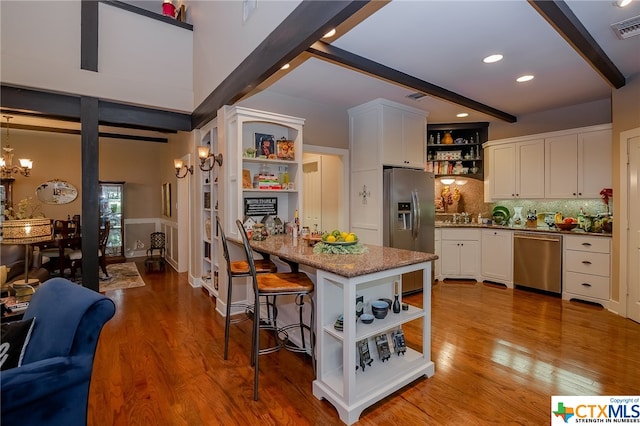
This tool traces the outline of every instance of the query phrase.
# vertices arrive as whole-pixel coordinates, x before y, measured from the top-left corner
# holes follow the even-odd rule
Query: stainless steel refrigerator
[[[384,187],[383,242],[384,246],[423,252],[434,253],[434,225],[435,217],[434,194],[434,174],[419,170],[399,168],[389,168],[384,170]],[[411,293],[422,289],[422,281],[421,276],[412,278],[403,276],[403,294]]]

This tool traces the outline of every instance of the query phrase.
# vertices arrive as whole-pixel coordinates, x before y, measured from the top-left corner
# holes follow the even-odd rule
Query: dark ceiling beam
[[[97,2],[92,0],[81,0],[81,38],[80,36],[81,45],[80,51],[81,55],[81,69],[91,71],[98,72],[98,58],[99,36],[99,6]]]
[[[252,91],[284,65],[302,53],[313,43],[321,38],[326,32],[342,23],[369,3],[369,1],[303,1],[279,26],[260,43],[256,48],[194,111],[192,117],[192,128],[199,128],[215,117],[219,108],[225,105],[233,104]]]
[[[55,133],[77,135],[81,135],[81,130],[77,129],[72,129],[57,127],[43,126],[19,124],[11,124],[10,129]],[[101,138],[112,138],[126,140],[132,140],[148,142],[168,143],[168,138],[164,137],[156,137],[140,135],[134,135],[109,132],[99,132],[98,135]],[[4,123],[0,123],[0,128],[6,128],[8,124]]]
[[[135,128],[156,129],[160,131],[168,130],[191,131],[191,115],[186,113],[181,113],[142,107],[112,102],[106,101],[100,101],[99,106],[99,118],[100,124],[116,126],[126,126]]]
[[[2,85],[0,89],[0,104],[2,111],[12,111],[16,115],[20,114],[43,118],[80,122],[80,96],[48,92],[12,86]],[[99,101],[99,120],[101,125],[168,133],[179,131],[191,131],[191,115],[189,114],[137,106],[109,101]]]
[[[0,88],[0,102],[3,108],[31,111],[58,117],[79,119],[80,115],[80,97],[41,91],[33,89],[2,85]]]
[[[529,4],[553,27],[611,86],[617,89],[623,87],[626,83],[624,76],[597,43],[564,1],[558,0],[551,1],[547,0],[528,0]]]
[[[356,70],[420,92],[428,95],[454,103],[508,122],[513,123],[517,121],[517,117],[458,94],[381,64],[358,55],[354,54],[321,41],[317,41],[307,51],[317,57],[349,67]]]

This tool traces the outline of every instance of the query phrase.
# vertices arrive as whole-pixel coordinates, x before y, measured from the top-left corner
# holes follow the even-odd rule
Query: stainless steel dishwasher
[[[562,236],[530,232],[514,232],[514,285],[522,286],[561,294]]]

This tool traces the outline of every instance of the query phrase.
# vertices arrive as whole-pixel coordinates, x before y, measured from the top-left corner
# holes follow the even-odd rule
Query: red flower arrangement
[[[608,207],[609,203],[609,198],[612,198],[613,194],[613,192],[612,188],[604,188],[600,191],[600,195],[603,200],[603,201]]]
[[[609,213],[609,199],[613,197],[613,192],[612,188],[604,188],[600,191],[600,195],[607,208],[607,213]]]

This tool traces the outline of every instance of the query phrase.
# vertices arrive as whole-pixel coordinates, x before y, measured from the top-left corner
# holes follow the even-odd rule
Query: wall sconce
[[[179,178],[183,178],[187,176],[187,174],[193,174],[193,166],[186,166],[183,161],[184,160],[178,159],[174,159],[174,166],[176,170],[176,177]],[[184,174],[180,174],[183,168],[185,169]]]
[[[222,154],[215,154],[211,153],[208,146],[204,145],[198,147],[198,156],[200,159],[200,166],[199,166],[202,171],[210,171],[215,165],[216,162],[220,166],[222,166],[223,158]],[[211,157],[213,160],[210,165],[206,165]]]

